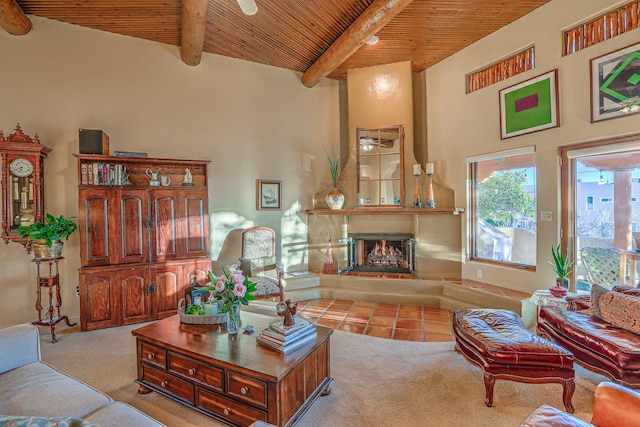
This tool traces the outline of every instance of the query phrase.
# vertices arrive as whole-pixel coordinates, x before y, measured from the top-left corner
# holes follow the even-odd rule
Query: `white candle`
[[[434,163],[426,163],[425,166],[425,173],[428,174],[434,174]]]
[[[421,168],[420,164],[414,164],[413,167],[413,172],[414,176],[420,176],[421,174]]]

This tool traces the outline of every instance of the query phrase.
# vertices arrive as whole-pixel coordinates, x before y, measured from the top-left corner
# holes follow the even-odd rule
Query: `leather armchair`
[[[603,427],[637,427],[640,419],[640,393],[620,385],[610,382],[602,382],[596,388],[594,402],[594,412],[590,423],[589,423],[556,408],[544,404],[538,408],[522,423],[520,427],[540,427],[544,426],[563,427],[586,427],[590,426]]]

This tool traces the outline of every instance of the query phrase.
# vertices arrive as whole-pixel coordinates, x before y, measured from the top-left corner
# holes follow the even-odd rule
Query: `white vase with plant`
[[[557,247],[552,247],[552,254],[553,260],[547,260],[556,274],[556,286],[550,290],[554,296],[565,296],[569,288],[569,277],[574,261],[570,260],[569,247],[564,255],[559,244]]]
[[[344,195],[340,190],[341,182],[340,167],[341,163],[335,147],[332,144],[331,153],[330,155],[325,148],[324,150],[328,161],[331,178],[331,184],[325,184],[330,190],[325,199],[329,207],[334,210],[341,209],[344,204]]]

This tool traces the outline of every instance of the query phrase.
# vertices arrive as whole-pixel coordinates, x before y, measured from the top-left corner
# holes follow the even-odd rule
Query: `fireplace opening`
[[[418,274],[415,270],[415,239],[413,235],[409,234],[382,234],[375,233],[371,234],[349,234],[347,241],[349,244],[349,260],[348,267],[343,271],[381,272],[396,273],[407,273]]]

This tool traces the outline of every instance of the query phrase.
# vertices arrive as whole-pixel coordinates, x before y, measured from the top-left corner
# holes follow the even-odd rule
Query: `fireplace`
[[[416,275],[415,249],[416,241],[413,234],[387,234],[377,233],[361,234],[349,233],[348,238],[341,241],[348,244],[348,260],[347,267],[339,272],[353,271],[370,272],[403,273],[410,273]]]

